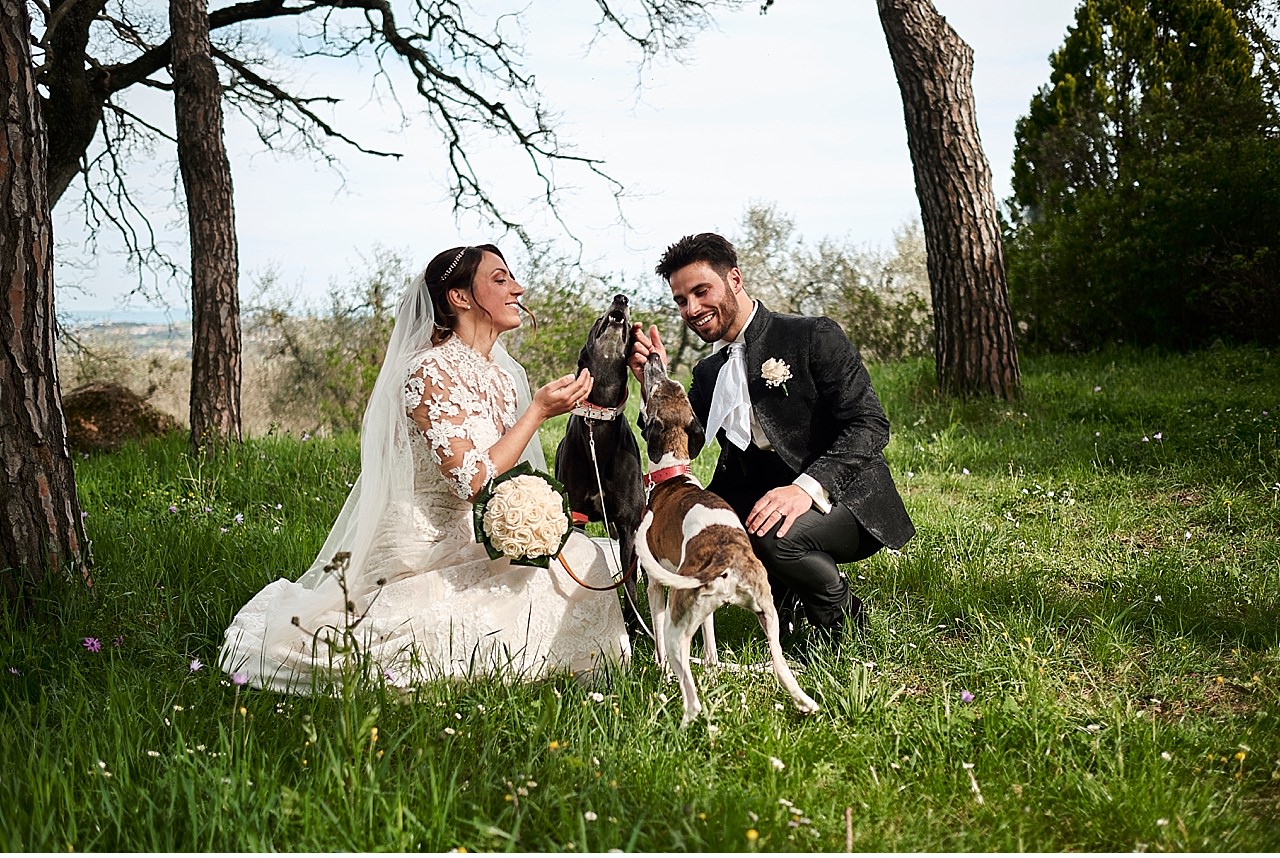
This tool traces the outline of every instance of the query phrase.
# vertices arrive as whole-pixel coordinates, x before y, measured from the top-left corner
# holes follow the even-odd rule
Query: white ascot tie
[[[711,439],[722,425],[729,441],[742,450],[746,449],[751,440],[750,407],[746,372],[745,343],[733,343],[727,346],[728,356],[718,375],[708,416],[706,436]]]

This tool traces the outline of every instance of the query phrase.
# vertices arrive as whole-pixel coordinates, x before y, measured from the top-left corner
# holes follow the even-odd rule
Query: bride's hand
[[[571,374],[556,379],[536,391],[533,396],[533,401],[543,413],[545,419],[569,412],[580,403],[587,400],[593,385],[593,380],[588,370],[584,367],[576,377]]]

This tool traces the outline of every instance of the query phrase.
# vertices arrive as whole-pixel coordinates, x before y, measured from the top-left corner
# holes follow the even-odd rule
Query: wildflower
[[[178,509],[176,505],[175,504],[171,504],[168,509],[170,513],[177,513]]]
[[[771,768],[775,771],[781,771],[785,769],[785,763],[778,758],[770,756],[769,761]]]
[[[122,646],[124,641],[124,634],[118,634],[112,641],[112,648],[118,648]]]
[[[247,672],[237,672],[232,674],[231,680],[234,685],[241,686],[247,684],[248,680]]]
[[[594,702],[599,703],[603,702],[605,700],[605,696],[599,692],[591,692],[590,697]]]
[[[757,840],[759,836],[758,832],[755,828],[751,828],[746,831],[745,835],[748,842],[754,844]]]
[[[193,658],[189,664],[189,672],[197,672],[205,666],[199,658]]]
[[[237,513],[234,517],[234,523],[241,526],[244,522],[244,517],[243,513]]]
[[[160,756],[160,752],[153,750],[148,750],[146,753],[148,757],[156,758]]]
[[[1160,755],[1163,760],[1168,761],[1172,761],[1172,754],[1167,751],[1163,751]]]
[[[304,431],[301,437],[301,441],[305,442],[310,440],[312,438],[308,432]]]
[[[1158,603],[1162,603],[1163,600],[1161,595],[1157,594],[1154,598],[1154,601]]]
[[[1169,820],[1166,818],[1158,818],[1155,824],[1159,827],[1164,827],[1169,824]]]
[[[22,674],[21,670],[11,665],[8,669],[9,673],[16,676],[21,676]]]
[[[973,702],[975,695],[967,689],[961,691],[960,697],[961,702],[967,704]]]
[[[1092,389],[1094,393],[1098,393],[1101,392],[1102,388],[1101,386],[1096,386]]]
[[[597,814],[593,811],[588,810],[583,813],[583,817],[585,821],[592,822],[596,821],[598,818]]]
[[[95,653],[100,652],[101,648],[101,642],[95,637],[86,637],[82,643],[83,647],[90,652]]]
[[[968,476],[966,475],[970,475],[970,472],[968,468],[962,468],[962,474]]]

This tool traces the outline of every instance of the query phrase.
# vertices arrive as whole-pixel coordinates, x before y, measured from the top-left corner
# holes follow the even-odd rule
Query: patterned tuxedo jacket
[[[718,434],[721,450],[709,489],[721,495],[742,515],[769,489],[792,482],[799,473],[806,473],[823,486],[831,500],[846,505],[869,532],[889,548],[900,548],[916,533],[882,452],[889,439],[889,424],[859,354],[838,324],[829,318],[774,313],[757,301],[757,313],[745,332],[748,387],[753,413],[772,449],[764,452],[752,444],[744,453],[726,440],[723,429]],[[705,426],[717,376],[727,357],[727,349],[722,349],[695,365],[689,396],[695,414]],[[792,376],[784,385],[769,386],[761,374],[762,365],[772,357],[786,364]]]

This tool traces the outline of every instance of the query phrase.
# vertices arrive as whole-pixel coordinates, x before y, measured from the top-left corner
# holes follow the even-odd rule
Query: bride
[[[546,471],[537,430],[547,418],[566,413],[590,393],[592,380],[586,370],[554,380],[531,395],[525,373],[498,342],[499,334],[519,327],[523,287],[513,278],[498,247],[484,245],[450,249],[436,256],[402,296],[387,352],[364,416],[361,437],[361,473],[315,562],[296,583],[282,578],[267,585],[238,612],[224,636],[220,668],[255,687],[306,693],[336,683],[354,670],[400,687],[435,678],[498,674],[530,679],[558,672],[584,673],[630,659],[630,645],[615,594],[580,587],[555,559],[548,569],[514,565],[504,557],[493,561],[472,533],[472,502],[490,480],[522,461]],[[589,538],[574,530],[559,555],[572,571],[594,587],[612,583],[604,553]]]

